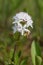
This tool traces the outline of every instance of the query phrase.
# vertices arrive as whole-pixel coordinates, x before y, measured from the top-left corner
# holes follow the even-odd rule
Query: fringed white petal
[[[17,31],[21,33],[22,36],[24,33],[25,32],[29,32],[30,34],[30,30],[26,29],[26,28],[30,27],[29,26],[33,28],[33,24],[32,26],[33,22],[31,18],[31,16],[24,12],[20,12],[18,13],[13,17],[14,21],[13,24],[15,24],[13,27],[14,33]],[[23,21],[27,22],[23,25],[19,22],[25,22]]]

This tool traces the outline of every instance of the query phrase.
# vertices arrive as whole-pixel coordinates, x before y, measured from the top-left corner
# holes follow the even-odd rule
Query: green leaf
[[[40,56],[36,56],[36,65],[38,64],[39,65],[43,64],[42,63],[42,58]]]
[[[33,65],[36,65],[35,62],[36,51],[35,50],[35,42],[33,40],[31,47],[31,54]]]
[[[41,52],[40,47],[38,42],[35,42],[35,48],[36,54],[37,56],[41,56]]]
[[[25,58],[21,61],[20,65],[27,65],[27,62],[28,58],[27,57]]]
[[[36,65],[36,56],[37,56],[41,57],[41,53],[39,45],[39,43],[38,43],[34,41],[33,40],[31,47],[31,53],[33,65]]]

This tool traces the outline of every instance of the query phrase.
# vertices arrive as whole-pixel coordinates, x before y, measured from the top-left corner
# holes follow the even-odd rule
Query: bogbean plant
[[[17,31],[21,33],[22,37],[23,36],[26,36],[30,34],[30,30],[27,28],[29,27],[33,28],[33,24],[32,26],[33,22],[31,18],[29,14],[28,16],[28,14],[24,12],[19,12],[21,13],[17,13],[13,18],[14,20],[13,24],[15,25],[11,28],[13,28],[13,33],[17,32]],[[43,65],[41,54],[40,47],[39,48],[39,43],[36,42],[38,41],[33,41],[31,47],[31,57],[33,65]],[[11,49],[10,54],[10,59],[11,59],[10,63],[7,64],[10,65],[27,65],[27,62],[28,58],[23,59],[20,61],[21,52],[15,52],[15,50],[13,49]],[[16,36],[13,37],[16,38],[17,37],[18,38],[17,34]],[[27,33],[28,34],[26,34],[26,33]],[[24,34],[25,34],[25,35],[24,35]]]
[[[21,12],[16,14],[16,16],[13,17],[16,20],[13,22],[14,26],[12,27],[13,28],[13,33],[17,32],[17,31],[20,33],[21,33],[21,36],[26,36],[29,35],[31,33],[30,30],[28,30],[28,27],[34,28],[33,27],[32,24],[33,24],[33,22],[30,16],[26,13],[25,12]],[[27,61],[30,60],[27,57],[21,60],[20,60],[20,57],[21,57],[21,51],[18,52],[16,52],[15,48],[14,49],[10,49],[10,52],[9,52],[9,58],[10,58],[10,60],[8,59],[8,62],[5,60],[5,65],[27,65]],[[32,59],[32,63],[33,65],[43,65],[42,57],[41,57],[41,51],[40,51],[39,43],[37,43],[38,42],[33,40],[32,44],[31,44],[31,59]],[[18,37],[19,35],[18,34],[14,36],[14,39],[13,40],[15,39],[16,42],[19,38]],[[23,39],[20,41],[25,40]],[[21,37],[22,38],[22,37]],[[15,46],[14,46],[15,47]],[[29,65],[29,64],[28,65]]]
[[[0,0],[0,5],[1,5],[0,9],[1,9],[2,14],[0,14],[1,17],[1,21],[0,22],[2,23],[2,25],[4,25],[5,29],[8,27],[9,24],[7,22],[9,22],[9,19],[12,16],[12,14],[14,14],[14,11],[16,11],[16,9],[20,6],[21,3],[23,2],[23,0],[4,0],[2,1]],[[34,41],[32,42],[32,45],[31,45],[31,57],[32,57],[32,63],[33,63],[33,65],[43,65],[42,62],[41,52],[38,43]],[[26,58],[21,61],[21,63],[19,63],[19,59],[21,54],[20,52],[16,52],[16,53],[14,53],[14,49],[10,49],[10,53],[9,52],[10,60],[8,59],[9,62],[6,61],[5,59],[5,65],[27,65],[26,61],[27,62],[27,58]],[[21,25],[18,23],[20,26],[19,28],[15,29],[22,33],[21,34],[23,35],[25,31],[26,32],[26,31],[30,33],[30,31],[28,29],[26,29],[26,27],[24,26],[24,31]],[[43,3],[41,3],[43,0],[37,0],[39,5],[36,6],[39,6],[41,10],[38,11],[42,11],[43,9],[42,9],[43,7],[42,7],[43,5],[42,5]],[[37,15],[38,16],[39,15],[39,21],[41,17],[41,21],[43,19],[43,16],[40,16],[40,14],[37,14],[36,10],[38,9],[34,10],[36,15],[35,16]],[[31,8],[30,4],[31,5],[30,2],[28,2],[29,3],[29,7],[28,8]],[[43,12],[38,12],[38,13],[41,13],[41,15],[43,15]],[[4,63],[0,61],[1,62],[0,65],[2,65],[3,64],[4,65]],[[30,25],[32,27],[32,25],[29,24],[29,25],[27,25],[27,27]],[[42,27],[42,30],[41,31],[43,30],[43,27],[42,26],[43,26],[43,24],[41,26]],[[34,9],[34,5],[32,5],[33,6],[33,9]],[[35,1],[35,5],[36,5],[36,1]],[[5,24],[2,23],[3,21]],[[24,16],[24,13],[22,17]],[[42,35],[43,33],[41,32]],[[40,5],[40,3],[42,4]],[[16,5],[15,5],[16,2]],[[33,14],[34,14],[34,11]],[[26,15],[27,18],[27,15]],[[18,16],[21,17],[21,16]],[[36,19],[37,22],[37,19]],[[14,20],[17,21],[17,20]],[[17,40],[17,39],[14,39]],[[40,2],[40,1],[42,1]],[[2,26],[0,25],[0,26]],[[5,42],[6,43],[6,41]],[[1,59],[3,59],[1,58]],[[3,63],[1,64],[1,63]],[[3,7],[2,6],[3,6]],[[42,8],[41,7],[42,7]],[[26,8],[27,9],[27,8]],[[29,11],[30,11],[30,10]],[[32,11],[31,11],[32,12]],[[29,19],[29,18],[28,18]],[[26,19],[25,19],[26,20]],[[7,24],[6,23],[7,23]],[[28,24],[28,23],[27,23]],[[37,27],[37,26],[36,26]],[[3,28],[3,27],[2,28]],[[38,28],[39,29],[39,28]],[[22,30],[22,31],[21,31]],[[39,30],[38,30],[39,31]],[[9,40],[9,39],[8,39]],[[13,43],[13,42],[12,42]],[[6,53],[6,52],[5,52]],[[20,54],[20,55],[19,55]],[[6,57],[6,56],[5,56]],[[28,65],[29,65],[29,64]]]
[[[30,15],[27,14],[29,13],[24,12],[21,12],[17,13],[13,18],[14,20],[13,25],[14,23],[13,29],[13,33],[17,32],[16,31],[20,32],[23,37],[23,35],[26,36],[23,34],[27,33],[29,35],[30,34],[30,30],[28,29],[29,27],[33,28],[33,24],[32,26],[33,22],[32,19]],[[42,65],[42,60],[41,53],[39,45],[40,44],[36,42],[38,41],[33,41],[31,47],[31,53],[32,61],[33,65]]]

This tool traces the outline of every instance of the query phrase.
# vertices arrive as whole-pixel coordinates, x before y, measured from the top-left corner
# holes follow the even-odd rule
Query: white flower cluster
[[[17,13],[13,18],[14,20],[13,25],[14,23],[13,29],[14,33],[17,31],[21,33],[21,35],[24,35],[24,32],[26,32],[30,33],[30,30],[28,30],[29,25],[30,26],[33,28],[32,24],[33,22],[30,16],[29,14],[28,16],[28,14],[24,12],[19,12],[21,13]],[[23,23],[24,22],[26,24],[23,25],[22,26],[21,21]]]

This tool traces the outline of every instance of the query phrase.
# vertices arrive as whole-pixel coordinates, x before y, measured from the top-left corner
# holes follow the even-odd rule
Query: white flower
[[[31,33],[30,32],[30,30],[26,29],[30,26],[33,28],[32,24],[33,22],[30,16],[29,14],[28,16],[28,14],[24,12],[19,12],[21,13],[17,13],[13,18],[14,20],[13,24],[15,25],[13,27],[14,33],[17,31],[21,33],[22,36],[25,32]],[[21,23],[21,21],[23,23],[24,22],[26,24],[22,25]]]

